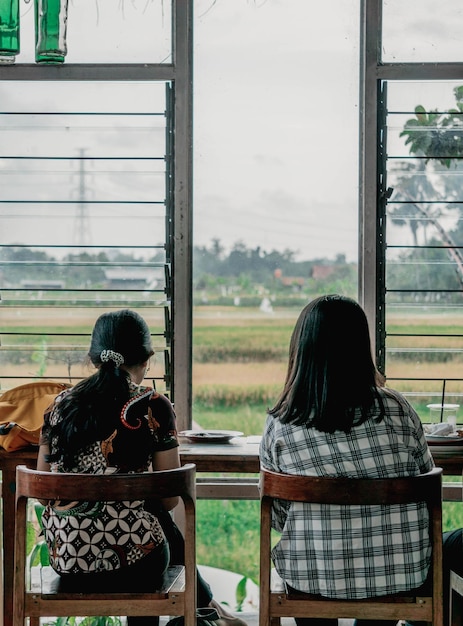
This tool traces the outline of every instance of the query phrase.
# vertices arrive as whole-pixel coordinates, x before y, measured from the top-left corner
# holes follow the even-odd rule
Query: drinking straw
[[[441,403],[441,408],[440,421],[442,424],[443,420],[444,403],[445,397],[445,393],[446,379],[443,380],[442,394]]]

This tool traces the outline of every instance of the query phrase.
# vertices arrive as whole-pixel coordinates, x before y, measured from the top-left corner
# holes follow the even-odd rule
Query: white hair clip
[[[116,367],[120,367],[124,362],[124,357],[119,353],[112,350],[103,350],[100,354],[100,358],[102,362],[106,362],[110,361],[110,360],[114,362]]]

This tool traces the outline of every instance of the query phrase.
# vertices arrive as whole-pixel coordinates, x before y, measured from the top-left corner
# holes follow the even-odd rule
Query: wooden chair
[[[426,474],[408,478],[376,479],[331,478],[300,476],[281,474],[266,470],[261,470],[260,601],[260,626],[279,625],[281,617],[347,618],[402,620],[416,620],[432,622],[434,626],[443,626],[442,573],[442,468],[436,468]],[[422,501],[427,503],[430,516],[430,530],[433,548],[432,555],[432,591],[429,596],[419,597],[399,595],[355,600],[332,599],[286,589],[284,585],[278,590],[271,586],[271,512],[273,499],[280,499],[289,501],[347,505],[358,504],[384,505]]]
[[[26,617],[31,617],[30,624],[37,624],[40,617],[83,616],[116,616],[125,615],[138,616],[161,615],[171,616],[185,615],[185,626],[196,626],[196,564],[195,541],[196,524],[195,489],[196,465],[189,464],[177,469],[139,474],[113,474],[103,475],[63,474],[35,471],[22,466],[16,468],[16,521],[14,542],[15,554],[13,613],[13,626],[24,626]],[[148,499],[178,496],[183,500],[185,508],[185,566],[170,567],[163,589],[147,593],[85,593],[62,591],[55,587],[59,577],[55,575],[53,584],[48,584],[44,575],[39,589],[29,588],[26,584],[26,534],[27,502],[29,498],[44,499],[100,501],[103,493],[105,500]]]

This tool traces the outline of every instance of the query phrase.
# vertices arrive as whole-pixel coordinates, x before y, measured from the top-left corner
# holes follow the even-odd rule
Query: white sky
[[[313,3],[302,0],[254,2],[245,0],[218,0],[211,9],[196,19],[195,50],[195,241],[206,245],[212,234],[228,245],[240,239],[250,246],[261,245],[265,250],[289,248],[299,252],[299,258],[331,257],[343,252],[352,260],[357,254],[357,191],[358,95],[357,76],[358,54],[358,1]],[[207,0],[196,2],[196,16],[201,15],[199,7],[211,5]]]
[[[217,237],[227,248],[240,240],[252,247],[259,245],[266,251],[290,249],[299,253],[299,258],[332,257],[341,252],[354,260],[357,249],[357,122],[358,0],[339,0],[315,4],[306,0],[195,0],[194,145],[194,243],[208,246]],[[68,28],[68,55],[65,62],[163,60],[168,49],[169,4],[167,0],[138,0],[119,2],[112,0],[83,1],[86,8],[82,13],[81,0],[70,0]],[[32,3],[21,1],[21,51],[16,62],[32,62],[34,38]],[[28,92],[15,85],[14,95],[3,93],[3,104],[15,111],[17,98],[22,98],[21,107]],[[154,58],[147,58],[141,47],[144,37],[150,44]],[[51,91],[44,86],[42,98],[50,98],[49,109],[57,108]],[[154,22],[164,26],[154,36],[145,28]],[[26,218],[18,222],[22,229],[32,226]],[[68,97],[74,107],[78,97],[73,93]]]
[[[252,247],[260,245],[264,250],[292,248],[301,260],[345,254],[350,261],[357,258],[359,0],[331,0],[316,3],[308,0],[195,0],[194,153],[194,243],[208,246],[215,237],[228,247],[239,240]],[[169,46],[169,0],[70,0],[67,62],[165,61]],[[440,3],[438,8],[429,0],[385,0],[385,55],[397,60],[398,51],[409,45],[409,60],[442,60],[455,59],[462,23],[462,11],[454,1]],[[16,62],[33,61],[33,27],[32,2],[22,1],[21,53]],[[134,108],[139,106],[136,87],[131,91]],[[18,88],[9,106],[26,93]],[[49,97],[51,108],[53,95],[44,88],[44,98]],[[151,29],[153,22],[162,27],[153,35]],[[436,50],[444,50],[444,56],[435,59]],[[75,102],[77,96],[69,90],[69,99]],[[12,95],[3,93],[3,104]],[[119,236],[113,222],[115,242]],[[27,227],[27,220],[22,220],[21,228]],[[421,38],[419,47],[414,37]]]

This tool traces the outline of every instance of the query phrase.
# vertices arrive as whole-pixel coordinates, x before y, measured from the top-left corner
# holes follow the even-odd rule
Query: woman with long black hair
[[[301,312],[291,337],[288,368],[284,387],[275,405],[268,413],[260,449],[261,465],[267,469],[289,474],[359,478],[380,478],[413,476],[428,472],[434,465],[419,417],[403,395],[386,387],[373,362],[367,318],[361,306],[352,299],[337,295],[326,295],[313,300]],[[426,584],[431,554],[427,509],[424,503],[396,505],[390,507],[321,505],[281,501],[276,503],[273,512],[273,526],[282,534],[271,555],[277,571],[290,587],[305,592],[335,598],[359,599],[410,591]],[[448,568],[462,569],[462,533],[460,529],[444,534],[444,585],[448,586]],[[312,626],[337,620],[296,619],[299,626]],[[385,620],[368,624],[393,626]]]
[[[88,357],[96,369],[95,373],[59,395],[45,416],[38,461],[38,469],[55,472],[68,472],[101,474],[109,471],[126,472],[140,472],[172,469],[180,466],[176,421],[172,405],[166,397],[141,385],[154,353],[149,329],[143,317],[128,309],[102,314],[95,322]],[[44,534],[49,548],[51,565],[61,577],[62,585],[82,590],[117,590],[132,591],[156,589],[168,565],[183,563],[183,538],[169,513],[177,504],[178,498],[165,499],[161,502],[104,502],[86,502],[84,493],[82,502],[47,502],[43,515]],[[198,607],[213,607],[218,613],[217,626],[246,626],[243,621],[229,614],[214,600],[209,585],[198,575]],[[129,617],[127,623],[139,626],[157,626],[159,617]]]

